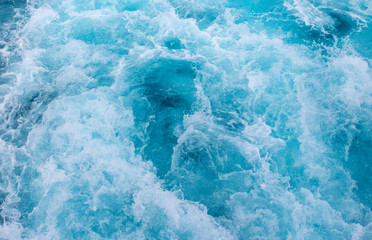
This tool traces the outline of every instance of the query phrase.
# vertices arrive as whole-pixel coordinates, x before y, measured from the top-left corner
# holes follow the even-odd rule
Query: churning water
[[[1,0],[0,67],[0,239],[372,239],[372,2],[367,0],[53,0]]]

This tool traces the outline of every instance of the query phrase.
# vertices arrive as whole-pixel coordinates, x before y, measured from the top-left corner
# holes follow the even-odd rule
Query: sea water
[[[372,239],[372,2],[367,0],[84,0],[1,0],[0,5],[0,165],[0,239],[313,239]]]

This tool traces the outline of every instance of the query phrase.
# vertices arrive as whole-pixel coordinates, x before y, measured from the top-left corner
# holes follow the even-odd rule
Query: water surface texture
[[[372,2],[367,0],[65,0],[0,0],[0,239],[300,239],[372,239]]]

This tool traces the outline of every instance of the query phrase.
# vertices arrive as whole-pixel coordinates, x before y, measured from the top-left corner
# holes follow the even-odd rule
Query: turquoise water
[[[68,0],[64,1],[46,0],[0,0],[0,7],[0,216],[0,239],[364,239],[372,239],[372,4],[369,0],[260,0],[245,1],[221,0]]]

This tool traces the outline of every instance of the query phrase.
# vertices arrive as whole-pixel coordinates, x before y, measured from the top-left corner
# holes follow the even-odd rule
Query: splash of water
[[[372,235],[372,137],[372,70],[371,66],[372,6],[370,1],[277,0],[273,1],[123,0],[86,1],[82,0],[1,1],[0,132],[0,237],[6,239],[342,239],[370,239]]]

